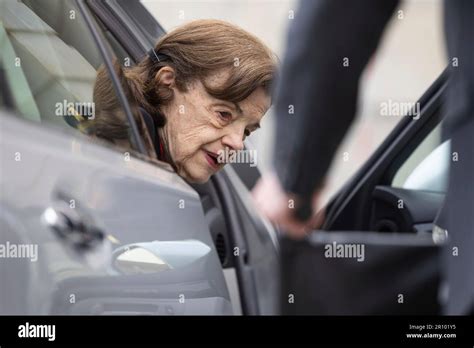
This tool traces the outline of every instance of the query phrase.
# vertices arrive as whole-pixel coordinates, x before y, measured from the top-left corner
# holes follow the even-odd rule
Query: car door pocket
[[[220,261],[223,268],[233,267],[233,261],[229,238],[229,234],[221,205],[217,194],[214,188],[210,183],[205,183],[207,184],[192,185],[195,190],[197,191],[200,196],[202,205],[207,223]]]
[[[305,240],[299,241],[281,238],[281,307],[283,314],[342,315],[408,315],[439,314],[438,291],[440,278],[439,255],[441,246],[433,243],[431,236],[425,234],[421,235],[365,232],[327,232],[317,231]]]

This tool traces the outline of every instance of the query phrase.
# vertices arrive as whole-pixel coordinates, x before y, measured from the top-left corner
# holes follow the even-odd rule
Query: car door
[[[438,314],[444,294],[440,287],[440,251],[447,234],[443,227],[443,216],[438,214],[442,207],[446,190],[448,164],[450,160],[447,140],[441,138],[439,129],[443,118],[442,95],[446,87],[446,72],[444,72],[425,93],[418,102],[421,110],[418,119],[405,116],[370,158],[345,185],[327,206],[327,216],[321,232],[313,233],[305,242],[282,239],[281,284],[282,288],[281,307],[285,314],[365,315],[408,314]]]
[[[250,190],[260,176],[259,168],[248,163],[236,163],[225,167],[222,171],[214,175],[206,185],[192,185],[199,194],[214,243],[217,247],[228,286],[234,305],[238,303],[235,312],[252,315],[261,314],[274,314],[278,312],[278,242],[275,228],[256,214],[250,197]],[[165,31],[138,0],[114,0],[106,2],[88,2],[93,13],[99,18],[104,30],[109,33],[108,39],[118,55],[122,52],[122,59],[130,58],[134,62],[143,57]],[[247,143],[247,148],[251,145]]]
[[[0,4],[1,22],[1,74],[2,90],[0,124],[0,257],[0,314],[232,314],[233,310],[220,261],[197,193],[165,164],[152,163],[134,153],[100,141],[94,141],[74,128],[78,106],[93,103],[92,94],[97,68],[104,62],[80,9],[74,1],[24,1],[2,0]]]

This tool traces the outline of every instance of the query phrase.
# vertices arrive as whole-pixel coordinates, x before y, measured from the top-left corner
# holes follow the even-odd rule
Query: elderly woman
[[[145,58],[132,68],[117,68],[133,108],[140,111],[135,116],[150,156],[169,163],[182,178],[191,183],[203,183],[224,166],[217,158],[222,151],[237,151],[243,149],[243,140],[258,128],[261,120],[271,104],[269,89],[273,77],[275,65],[273,54],[259,39],[241,29],[226,22],[215,20],[198,20],[182,26],[162,37]],[[128,126],[106,71],[100,68],[94,89],[94,98],[96,115],[89,130],[91,134],[125,147],[132,147],[128,142]]]

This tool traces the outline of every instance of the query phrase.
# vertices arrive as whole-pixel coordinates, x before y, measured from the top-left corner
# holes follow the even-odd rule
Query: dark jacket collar
[[[142,117],[144,121],[151,138],[154,148],[159,160],[161,161],[165,161],[164,149],[157,131],[157,128],[153,119],[153,118],[144,108],[140,107],[139,109]]]

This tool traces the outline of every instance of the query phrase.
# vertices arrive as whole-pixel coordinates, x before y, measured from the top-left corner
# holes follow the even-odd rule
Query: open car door
[[[420,99],[420,118],[405,117],[363,166],[341,190],[329,204],[323,231],[314,231],[310,237],[299,242],[285,238],[281,239],[281,309],[284,314],[344,315],[439,314],[440,261],[439,256],[447,232],[442,228],[443,218],[437,216],[445,197],[449,158],[449,143],[442,143],[438,126],[442,118],[441,109],[442,95],[446,82],[446,72],[440,76]]]

